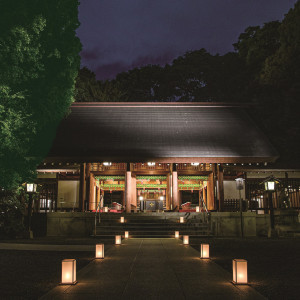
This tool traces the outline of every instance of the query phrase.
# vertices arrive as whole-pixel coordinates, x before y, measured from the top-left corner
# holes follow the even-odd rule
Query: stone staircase
[[[191,237],[209,236],[211,235],[208,217],[205,213],[141,213],[121,214],[101,213],[99,223],[97,219],[96,232],[96,236],[100,238],[112,238],[116,235],[120,235],[124,236],[125,231],[128,231],[131,238],[174,238],[175,234],[175,231],[179,231],[180,236],[184,235],[188,235]],[[125,223],[120,223],[120,217],[124,217]],[[184,217],[184,223],[179,222],[180,217]]]

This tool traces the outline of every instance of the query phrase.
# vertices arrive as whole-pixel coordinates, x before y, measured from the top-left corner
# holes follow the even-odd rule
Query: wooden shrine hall
[[[223,211],[224,199],[230,197],[230,193],[234,193],[234,179],[240,177],[247,178],[242,169],[246,166],[264,166],[275,161],[278,155],[267,139],[246,113],[245,107],[213,103],[117,103],[83,103],[77,102],[70,107],[71,113],[61,122],[51,149],[46,159],[38,168],[38,182],[42,184],[44,190],[41,194],[40,209],[59,210],[93,211],[98,208],[108,207],[112,211],[163,211],[193,210],[196,205],[203,209]]]

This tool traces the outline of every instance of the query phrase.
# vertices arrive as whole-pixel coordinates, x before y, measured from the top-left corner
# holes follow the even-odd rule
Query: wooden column
[[[136,176],[132,174],[131,175],[131,201],[132,205],[134,205],[135,206],[134,210],[136,213],[137,209],[137,199],[136,182]]]
[[[214,203],[214,184],[213,173],[210,173],[208,177],[207,186],[207,209],[209,210],[213,210],[215,208]]]
[[[126,208],[126,212],[129,213],[131,212],[131,198],[132,192],[131,175],[131,171],[127,171],[125,175],[125,198]]]
[[[172,179],[172,202],[173,210],[176,206],[176,211],[180,210],[179,209],[178,192],[178,174],[176,168],[176,164],[173,164]]]
[[[171,182],[171,178],[170,174],[167,174],[167,182],[166,197],[166,210],[170,210],[171,208],[171,187],[172,183]]]
[[[84,163],[83,162],[80,166],[80,178],[79,195],[79,211],[84,211],[85,192],[85,178],[86,164]]]
[[[85,187],[86,185],[85,198],[84,207],[84,211],[89,209],[90,192],[90,175],[91,167],[91,163],[87,163],[86,166],[86,182]]]
[[[218,193],[219,209],[220,213],[222,211],[224,211],[224,191],[223,174],[223,166],[221,165],[219,166],[218,167]]]

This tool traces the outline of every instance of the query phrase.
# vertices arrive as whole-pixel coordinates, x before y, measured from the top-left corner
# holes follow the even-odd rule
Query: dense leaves
[[[33,177],[36,167],[47,154],[56,130],[57,125],[67,112],[69,107],[73,100],[75,80],[79,67],[79,52],[81,48],[79,40],[75,35],[75,31],[79,24],[77,14],[78,0],[33,0],[29,2],[21,0],[2,0],[0,6],[0,70],[0,161],[0,186],[7,189],[14,188],[19,184]]]

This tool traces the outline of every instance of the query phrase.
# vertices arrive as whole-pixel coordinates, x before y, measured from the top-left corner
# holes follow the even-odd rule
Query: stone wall
[[[75,212],[68,212],[64,213],[60,212],[54,213],[47,213],[47,236],[55,236],[86,237],[94,234],[94,219],[95,215],[93,213]]]

